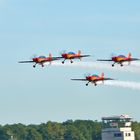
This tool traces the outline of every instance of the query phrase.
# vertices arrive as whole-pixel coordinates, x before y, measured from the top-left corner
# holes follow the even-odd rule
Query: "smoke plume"
[[[135,90],[140,90],[140,83],[136,82],[124,81],[120,81],[116,80],[114,81],[106,81],[104,84],[108,86],[112,86],[117,87],[127,88]]]
[[[124,65],[122,68],[121,66],[116,64],[113,68],[110,63],[96,62],[97,61],[93,62],[95,61],[91,62],[82,62],[84,61],[80,62],[74,62],[72,65],[69,61],[67,62],[64,64],[63,64],[60,62],[54,62],[53,61],[52,66],[57,66],[72,67],[79,67],[88,68],[86,67],[91,68],[93,68],[98,70],[107,69],[113,71],[118,71],[127,72],[136,73],[140,73],[140,65],[139,63],[135,63],[131,65],[128,65],[124,63]]]

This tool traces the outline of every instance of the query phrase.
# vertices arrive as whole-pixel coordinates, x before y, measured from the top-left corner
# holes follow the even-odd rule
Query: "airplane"
[[[103,81],[110,80],[115,80],[111,78],[106,78],[104,77],[104,73],[102,73],[101,76],[95,75],[97,74],[90,75],[90,74],[86,76],[85,75],[85,79],[72,79],[70,80],[83,81],[88,81],[88,83],[86,83],[86,85],[87,87],[90,82],[94,84],[96,86],[97,86],[97,82],[100,81],[105,82]]]
[[[32,66],[35,68],[37,64],[42,65],[40,66],[44,67],[44,63],[49,62],[51,64],[52,61],[59,60],[59,58],[57,57],[52,57],[51,53],[50,55],[49,53],[49,57],[41,56],[37,57],[33,57],[31,61],[19,61],[19,63],[36,63]]]
[[[99,59],[96,61],[113,61],[114,63],[113,62],[112,67],[114,67],[116,63],[119,64],[121,65],[119,66],[123,66],[124,61],[125,62],[128,62],[129,65],[131,62],[131,61],[135,61],[140,60],[140,59],[134,58],[133,59],[131,53],[129,53],[127,57],[123,55],[114,56],[113,55],[111,59]]]
[[[78,59],[82,60],[80,59],[84,57],[88,57],[91,55],[81,55],[81,51],[79,50],[77,54],[73,52],[67,52],[69,53],[64,52],[60,55],[63,56],[59,58],[64,58],[64,61],[63,59],[62,63],[63,65],[68,58],[72,64],[73,63],[72,59]]]

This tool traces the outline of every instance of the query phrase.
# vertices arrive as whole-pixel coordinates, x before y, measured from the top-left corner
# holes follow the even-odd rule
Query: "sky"
[[[0,0],[0,54],[1,61],[0,78],[0,113],[1,115],[0,124],[11,124],[16,123],[31,124],[37,124],[44,123],[50,120],[53,121],[62,122],[71,119],[75,120],[78,119],[101,120],[101,117],[115,115],[128,114],[133,117],[135,121],[140,121],[140,112],[139,108],[140,89],[130,88],[131,85],[127,87],[105,85],[101,84],[96,87],[90,84],[87,88],[84,82],[79,82],[71,81],[72,78],[83,78],[85,73],[98,74],[104,72],[105,76],[117,79],[124,82],[132,82],[132,84],[140,86],[140,63],[132,63],[131,66],[112,68],[110,63],[105,64],[101,64],[95,61],[100,58],[109,58],[113,54],[121,54],[126,55],[130,52],[132,53],[133,57],[140,58],[140,8],[139,10],[140,1],[136,0],[118,0],[116,1],[108,0],[38,0]],[[49,52],[56,56],[60,56],[60,53],[64,50],[78,52],[76,51],[81,50],[83,54],[90,54],[91,58],[86,58],[80,63],[77,59],[75,63],[70,65],[69,62],[63,67],[60,62],[55,62],[59,65],[46,66],[42,68],[38,65],[35,70],[31,64],[19,64],[18,61],[25,60],[30,60],[33,55],[43,55],[48,56]],[[80,66],[84,60],[84,66]],[[92,62],[95,65],[92,67]]]

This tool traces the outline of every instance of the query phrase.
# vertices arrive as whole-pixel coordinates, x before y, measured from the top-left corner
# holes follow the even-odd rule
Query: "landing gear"
[[[117,63],[120,64],[121,67],[124,65],[121,63]],[[113,68],[115,65],[115,63],[113,63],[112,66]]]
[[[64,64],[66,60],[66,58],[63,62],[62,60],[62,64]],[[73,63],[72,59],[71,61],[70,59],[70,63]]]
[[[37,64],[36,62],[33,66],[35,68]]]
[[[66,59],[65,58],[63,62],[62,60],[62,64],[64,64]]]
[[[87,87],[88,85],[90,82],[90,81],[86,84]]]
[[[70,62],[73,63],[72,59]]]
[[[116,62],[112,64],[112,67],[114,67]]]
[[[95,86],[98,86],[96,85],[98,84],[94,83]]]

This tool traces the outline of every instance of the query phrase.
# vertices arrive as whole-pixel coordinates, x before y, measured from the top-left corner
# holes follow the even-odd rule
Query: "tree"
[[[2,127],[0,127],[0,140],[9,140],[10,137]]]
[[[36,131],[36,129],[32,128],[33,129],[29,129],[28,132],[27,137],[26,135],[26,140],[43,140],[41,134]]]
[[[48,140],[64,140],[64,126],[63,128],[62,124],[54,122],[55,123],[49,122],[47,124],[47,136]]]

